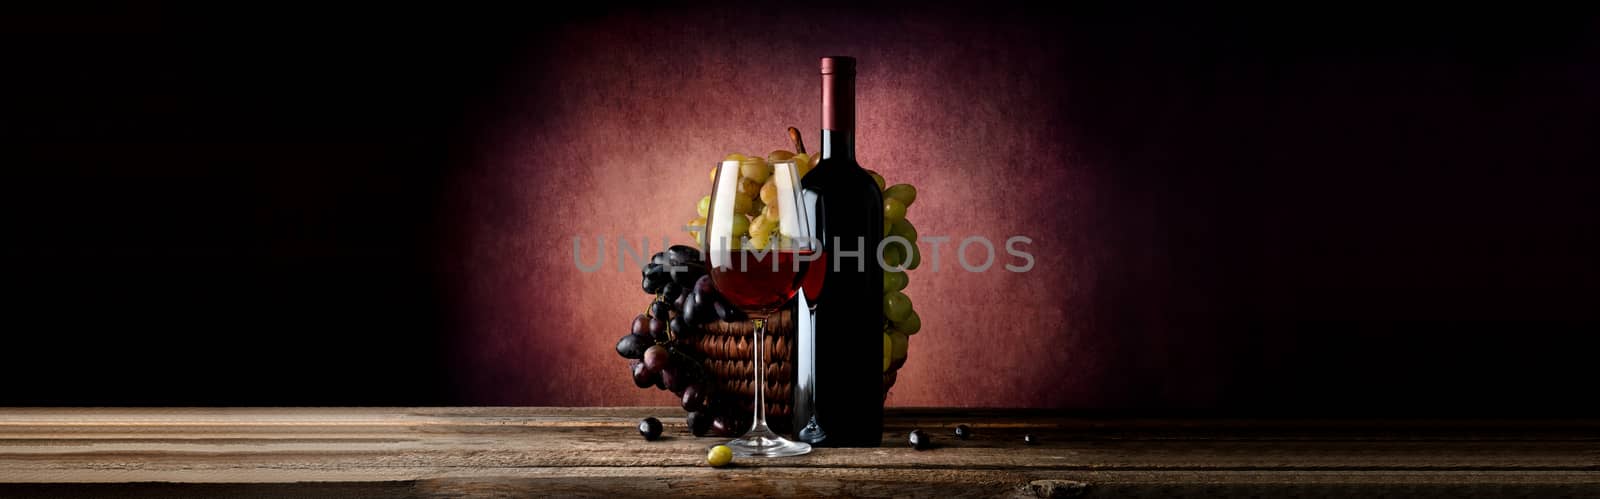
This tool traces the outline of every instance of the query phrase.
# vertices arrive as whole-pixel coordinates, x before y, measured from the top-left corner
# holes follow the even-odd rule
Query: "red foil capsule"
[[[854,131],[856,122],[855,103],[855,59],[851,57],[837,56],[821,57],[820,65],[822,80],[822,129]]]

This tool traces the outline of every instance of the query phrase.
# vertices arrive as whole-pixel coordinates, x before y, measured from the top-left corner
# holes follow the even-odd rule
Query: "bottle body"
[[[804,200],[826,259],[820,292],[812,289],[802,294],[797,343],[798,361],[795,409],[796,438],[818,446],[871,447],[881,444],[883,399],[882,384],[882,268],[877,261],[877,248],[883,237],[882,195],[872,177],[854,159],[854,61],[847,58],[823,58],[823,104],[822,159],[802,181]]]

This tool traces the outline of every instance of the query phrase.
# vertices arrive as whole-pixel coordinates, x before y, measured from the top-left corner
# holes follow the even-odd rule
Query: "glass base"
[[[817,444],[827,439],[826,434],[818,424],[814,416],[808,419],[808,424],[795,435],[799,441],[811,444]]]
[[[782,457],[803,455],[809,453],[812,449],[810,445],[803,442],[790,441],[770,431],[752,431],[744,436],[724,444],[730,448],[735,456],[744,457]]]

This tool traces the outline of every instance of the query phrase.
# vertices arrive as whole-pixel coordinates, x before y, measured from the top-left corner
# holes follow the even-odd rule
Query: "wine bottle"
[[[798,322],[798,361],[795,409],[796,438],[817,446],[840,447],[874,447],[881,443],[883,406],[882,383],[882,269],[877,260],[877,248],[883,236],[882,194],[870,174],[857,163],[854,153],[856,115],[855,96],[856,61],[849,57],[825,57],[821,59],[822,95],[821,161],[801,180],[803,203],[823,249],[824,265],[812,267],[823,272],[820,290],[807,290],[801,295],[799,311],[803,314],[809,304],[812,313]]]

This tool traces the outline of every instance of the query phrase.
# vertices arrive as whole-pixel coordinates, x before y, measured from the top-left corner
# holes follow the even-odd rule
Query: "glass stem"
[[[763,347],[767,318],[762,318],[754,319],[753,344],[754,354],[753,359],[754,383],[754,424],[751,432],[768,432],[765,414],[764,379],[765,365]]]

